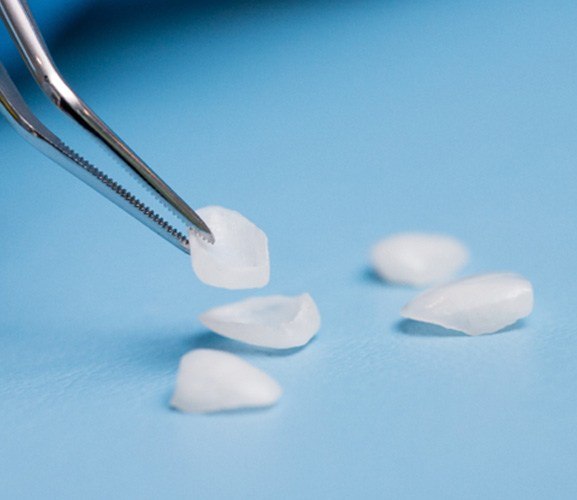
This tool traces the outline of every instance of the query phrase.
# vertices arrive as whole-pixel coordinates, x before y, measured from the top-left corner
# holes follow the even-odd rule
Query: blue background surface
[[[273,279],[259,294],[311,292],[321,311],[324,325],[316,340],[298,352],[273,353],[244,346],[206,332],[195,318],[204,309],[254,294],[207,288],[195,279],[187,258],[39,154],[0,121],[0,443],[0,494],[1,498],[118,499],[197,498],[575,498],[577,494],[577,330],[575,320],[577,153],[577,3],[572,0],[454,0],[338,1],[306,0],[287,2],[176,4],[149,3],[137,10],[98,5],[52,43],[57,63],[80,95],[193,206],[218,204],[239,210],[268,231]],[[399,311],[416,291],[382,285],[367,269],[368,248],[381,236],[403,230],[443,231],[463,239],[472,249],[472,261],[465,273],[505,270],[523,273],[535,283],[536,307],[532,317],[506,333],[472,338],[400,320]],[[240,354],[278,379],[286,393],[278,406],[269,411],[188,417],[167,408],[180,355],[197,346],[223,349]],[[84,138],[23,77],[21,85],[38,115],[109,172],[118,170],[112,161]]]

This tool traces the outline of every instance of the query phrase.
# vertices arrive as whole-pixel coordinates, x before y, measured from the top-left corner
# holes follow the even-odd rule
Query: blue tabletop
[[[194,207],[215,203],[241,211],[269,233],[272,283],[258,294],[311,292],[321,311],[324,326],[308,347],[288,354],[261,351],[207,333],[196,318],[204,309],[254,294],[206,288],[193,276],[189,259],[42,156],[0,121],[0,437],[0,497],[9,499],[431,498],[570,499],[577,496],[577,326],[574,318],[577,276],[577,64],[577,4],[574,0],[273,1],[148,4],[136,11],[103,4],[54,39],[53,50],[62,71],[83,98]],[[531,317],[505,333],[472,338],[400,320],[399,311],[416,291],[386,286],[374,278],[367,265],[368,247],[383,235],[402,230],[440,231],[459,237],[470,246],[473,258],[465,273],[501,270],[520,272],[534,283],[537,304]],[[235,352],[277,378],[286,392],[279,405],[267,411],[201,416],[182,415],[167,407],[180,356],[194,347],[210,347]],[[53,109],[25,77],[20,84],[39,116],[109,172],[118,167]]]

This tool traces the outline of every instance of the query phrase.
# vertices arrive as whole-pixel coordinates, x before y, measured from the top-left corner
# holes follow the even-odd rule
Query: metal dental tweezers
[[[121,164],[200,237],[213,244],[214,236],[203,220],[102,121],[74,92],[65,81],[54,64],[33,17],[25,0],[0,0],[0,14],[34,79],[51,101],[98,140],[119,159]],[[38,120],[28,107],[4,67],[0,64],[0,110],[21,135],[40,151],[181,250],[189,253],[189,243],[186,231],[181,232],[165,220],[107,175],[76,153]]]

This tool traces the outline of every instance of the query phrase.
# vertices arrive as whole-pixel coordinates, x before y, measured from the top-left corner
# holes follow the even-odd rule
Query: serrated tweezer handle
[[[215,242],[210,230],[201,218],[80,99],[65,81],[54,64],[33,17],[25,0],[0,0],[0,13],[25,62],[37,83],[54,104],[101,142],[119,159],[121,164],[189,226],[210,242]],[[188,252],[188,241],[174,236],[177,231],[111,179],[75,153],[37,119],[27,107],[5,70],[0,68],[0,98],[4,114],[30,142],[44,153],[96,189],[110,200],[124,209],[163,237],[183,250]]]

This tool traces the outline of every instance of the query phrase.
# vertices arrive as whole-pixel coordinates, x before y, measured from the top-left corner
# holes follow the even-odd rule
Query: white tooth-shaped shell
[[[248,408],[264,407],[274,405],[282,395],[282,390],[278,383],[267,374],[237,356],[230,353],[208,349],[198,349],[188,353],[181,358],[174,393],[170,403],[172,407],[187,413],[203,413]]]
[[[466,278],[423,292],[404,307],[401,313],[403,317],[423,322],[436,324],[449,329],[458,330],[470,335],[477,335],[496,332],[529,315],[533,308],[533,289],[531,283],[521,276],[511,273],[490,273]]]
[[[267,235],[253,223],[238,212],[218,206],[208,206],[197,210],[198,214],[210,228],[215,238],[215,243],[211,244],[196,236],[191,229],[190,234],[190,252],[193,269],[200,280],[206,284],[221,288],[234,289],[261,288],[269,282],[270,270]]]
[[[385,280],[391,283],[420,287],[444,281],[450,278],[460,270],[468,261],[469,253],[466,247],[455,238],[438,234],[418,233],[400,233],[386,238],[374,245],[371,251],[371,260],[376,273]]]
[[[307,344],[320,328],[320,315],[317,307],[311,296],[307,293],[293,297],[276,295],[263,297],[255,297],[211,309],[203,313],[199,318],[202,323],[213,331],[223,336],[257,346],[281,349],[298,347]]]

